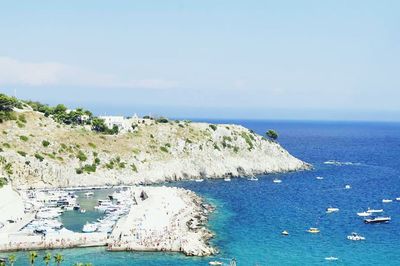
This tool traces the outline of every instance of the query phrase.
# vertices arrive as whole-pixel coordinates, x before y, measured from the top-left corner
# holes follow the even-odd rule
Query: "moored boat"
[[[82,232],[87,233],[95,232],[97,230],[98,226],[98,224],[96,223],[86,223],[83,227]]]
[[[276,178],[276,179],[273,180],[274,183],[280,183],[283,181],[281,180]]]
[[[390,217],[373,217],[375,218],[365,219],[364,222],[367,223],[387,223],[392,220],[391,219]]]
[[[379,213],[383,212],[383,209],[372,209],[368,208],[367,212],[370,213]]]
[[[390,203],[394,200],[388,199],[383,199],[382,202],[385,203]]]
[[[361,217],[366,217],[372,215],[372,213],[370,212],[358,212],[357,215]]]
[[[320,230],[317,228],[312,228],[312,227],[308,229],[307,232],[315,234],[318,233],[320,233]]]
[[[326,213],[331,213],[340,211],[339,210],[339,208],[333,207],[329,207],[326,209]]]
[[[347,237],[348,240],[357,241],[365,240],[365,237],[362,236],[354,232],[352,232],[350,236],[349,234]]]

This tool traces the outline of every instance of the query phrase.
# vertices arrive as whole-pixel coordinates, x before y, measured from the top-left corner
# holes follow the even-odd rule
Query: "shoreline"
[[[24,228],[34,221],[38,210],[32,212],[24,213],[22,217],[14,218],[18,221],[26,220],[17,227],[11,227],[0,233],[0,252],[53,249],[96,247],[105,246],[107,251],[161,251],[180,252],[190,256],[207,256],[215,254],[217,250],[209,245],[208,240],[215,235],[207,228],[208,214],[215,209],[193,192],[182,188],[168,187],[163,186],[159,187],[134,186],[129,188],[133,197],[133,201],[138,203],[130,205],[129,213],[119,218],[110,234],[97,232],[89,233],[72,232],[64,228],[56,232],[47,234],[28,233]],[[140,227],[136,226],[137,218],[143,223],[143,231],[138,231]],[[73,191],[69,189],[37,190],[38,191]],[[140,199],[140,196],[144,191],[147,195],[145,199]],[[80,190],[93,190],[93,188],[83,188]],[[120,240],[123,234],[125,243]],[[145,214],[139,218],[137,214]],[[161,237],[167,233],[169,237]],[[165,215],[159,215],[162,210]],[[154,235],[160,237],[155,239]],[[9,225],[16,225],[16,222]],[[19,201],[23,201],[22,196]]]

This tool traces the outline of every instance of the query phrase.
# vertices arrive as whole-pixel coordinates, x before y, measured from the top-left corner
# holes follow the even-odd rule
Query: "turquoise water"
[[[209,199],[217,206],[217,210],[210,218],[210,228],[218,234],[213,242],[221,251],[215,258],[222,260],[236,257],[239,265],[323,265],[327,264],[348,265],[399,265],[400,257],[398,250],[400,238],[400,202],[382,204],[382,199],[400,197],[400,124],[380,123],[336,123],[314,122],[235,121],[261,134],[271,127],[280,133],[280,143],[294,155],[314,165],[314,170],[310,171],[273,175],[260,176],[258,182],[252,182],[245,179],[233,179],[229,183],[221,180],[172,184],[190,189]],[[60,250],[66,258],[65,265],[70,265],[78,261],[90,261],[97,265],[207,265],[212,258],[193,258],[174,253],[129,253],[125,252],[113,253],[105,252],[103,248]],[[392,221],[387,224],[367,225],[355,214],[368,208],[384,208],[386,214],[392,217]],[[366,236],[366,241],[354,242],[347,240],[346,236],[354,231]],[[325,214],[325,209],[331,205],[340,208],[339,213]],[[339,166],[323,164],[329,160],[352,163]],[[313,235],[305,231],[310,227],[319,227],[321,234]],[[18,253],[20,259],[16,265],[26,265],[26,253]],[[339,257],[338,261],[330,262],[323,259],[329,256]],[[277,176],[282,180],[282,184],[275,184],[271,181]],[[288,230],[290,235],[286,237],[281,236],[281,230]],[[343,189],[347,183],[353,187],[348,190]],[[315,176],[323,176],[324,180],[317,180]]]

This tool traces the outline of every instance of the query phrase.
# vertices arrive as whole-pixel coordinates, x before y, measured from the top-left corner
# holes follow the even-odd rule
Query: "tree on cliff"
[[[10,97],[4,94],[0,94],[0,111],[4,111],[9,112],[7,111],[12,111],[14,107],[21,107],[21,103],[15,98],[14,97]]]
[[[266,134],[267,137],[272,140],[276,140],[278,137],[278,136],[277,132],[271,129],[267,131]]]

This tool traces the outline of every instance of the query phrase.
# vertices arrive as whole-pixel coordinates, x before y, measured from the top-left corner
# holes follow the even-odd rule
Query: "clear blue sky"
[[[400,120],[400,1],[234,1],[230,0],[190,1],[89,1],[0,1],[0,91],[12,94],[17,90],[17,96],[38,100],[52,104],[63,102],[73,106],[89,107],[100,113],[149,113],[179,117],[228,118],[322,119]]]

